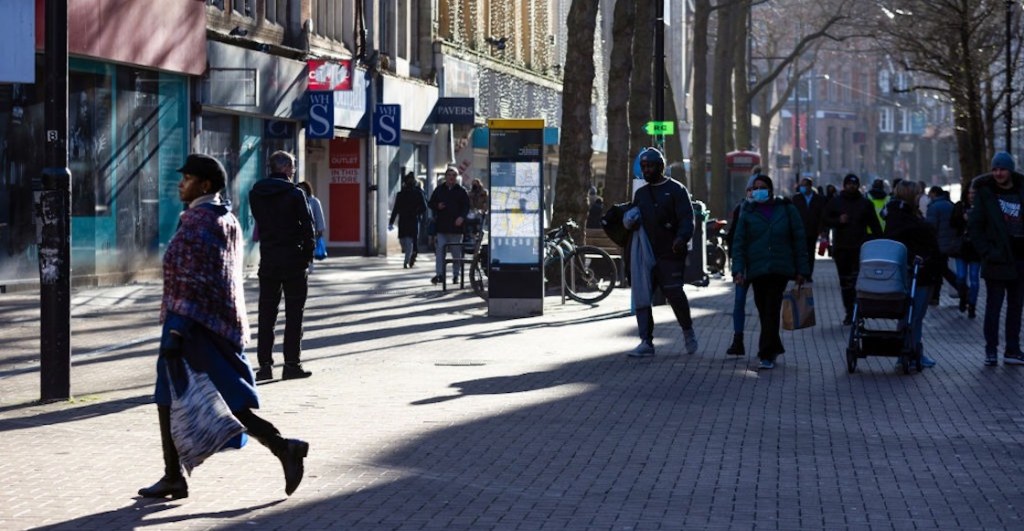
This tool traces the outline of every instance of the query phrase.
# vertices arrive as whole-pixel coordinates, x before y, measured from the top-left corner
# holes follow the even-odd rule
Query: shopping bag
[[[783,295],[782,312],[782,328],[786,330],[796,330],[810,327],[816,325],[813,294],[811,285],[803,284],[790,289]]]
[[[315,250],[314,251],[314,258],[319,261],[323,260],[327,258],[327,251],[325,243],[322,236],[316,238]]]
[[[172,399],[170,415],[170,426],[171,436],[178,453],[181,465],[188,474],[208,457],[221,450],[234,438],[245,431],[244,427],[231,412],[226,403],[206,373],[194,371],[184,359],[169,360],[169,364],[174,363],[177,370],[172,370],[168,366],[168,374]],[[175,380],[175,372],[179,380],[183,378],[185,386],[180,392]]]

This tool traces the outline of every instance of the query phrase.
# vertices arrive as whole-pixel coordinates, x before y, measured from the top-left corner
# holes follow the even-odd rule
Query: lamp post
[[[1011,47],[1012,29],[1012,9],[1017,0],[1006,0],[1005,5],[1005,51],[1006,73],[1006,88],[1005,86],[1006,98],[1005,131],[1005,150],[1012,154],[1012,120],[1013,104],[1012,100],[1013,86],[1013,75]]]

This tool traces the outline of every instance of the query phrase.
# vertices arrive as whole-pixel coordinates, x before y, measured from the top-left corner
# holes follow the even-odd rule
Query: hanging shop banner
[[[333,92],[312,92],[308,92],[309,106],[308,114],[309,118],[306,130],[306,137],[309,139],[330,139],[334,137],[334,111]]]
[[[352,73],[350,60],[337,60],[333,61],[317,60],[308,60],[308,90],[315,91],[352,91]]]
[[[330,141],[329,148],[329,170],[330,174],[329,195],[329,228],[332,242],[355,243],[360,241],[363,200],[360,181],[360,140],[353,138],[338,138]]]
[[[400,146],[401,142],[401,106],[397,104],[377,104],[373,114],[373,133],[378,146],[384,145],[389,146]]]

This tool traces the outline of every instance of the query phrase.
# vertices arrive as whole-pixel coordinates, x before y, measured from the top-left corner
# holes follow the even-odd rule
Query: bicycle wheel
[[[487,244],[482,244],[475,256],[470,269],[470,284],[475,293],[483,299],[488,301],[488,289],[487,284],[489,255]]]
[[[617,268],[615,262],[607,252],[599,248],[591,246],[579,246],[569,260],[565,263],[564,270],[566,289],[566,294],[571,298],[581,303],[592,304],[600,301],[609,296],[615,286],[617,277]]]

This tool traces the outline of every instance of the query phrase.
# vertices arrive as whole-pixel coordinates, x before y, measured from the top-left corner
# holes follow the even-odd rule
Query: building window
[[[891,82],[890,75],[889,71],[884,69],[879,71],[878,76],[878,86],[881,93],[886,94],[890,92],[891,86]]]
[[[224,9],[224,0],[207,0],[206,2],[208,6],[216,7],[218,9],[223,11]]]
[[[255,9],[254,8],[255,0],[233,0],[231,4],[235,12],[249,18],[253,18]]]
[[[899,132],[902,134],[912,134],[912,116],[910,110],[901,108],[899,111]]]
[[[894,132],[894,115],[893,108],[889,107],[879,107],[879,131],[885,133],[890,133]]]
[[[287,0],[265,0],[265,7],[264,18],[269,22],[277,24],[282,26],[286,25],[287,19]]]

